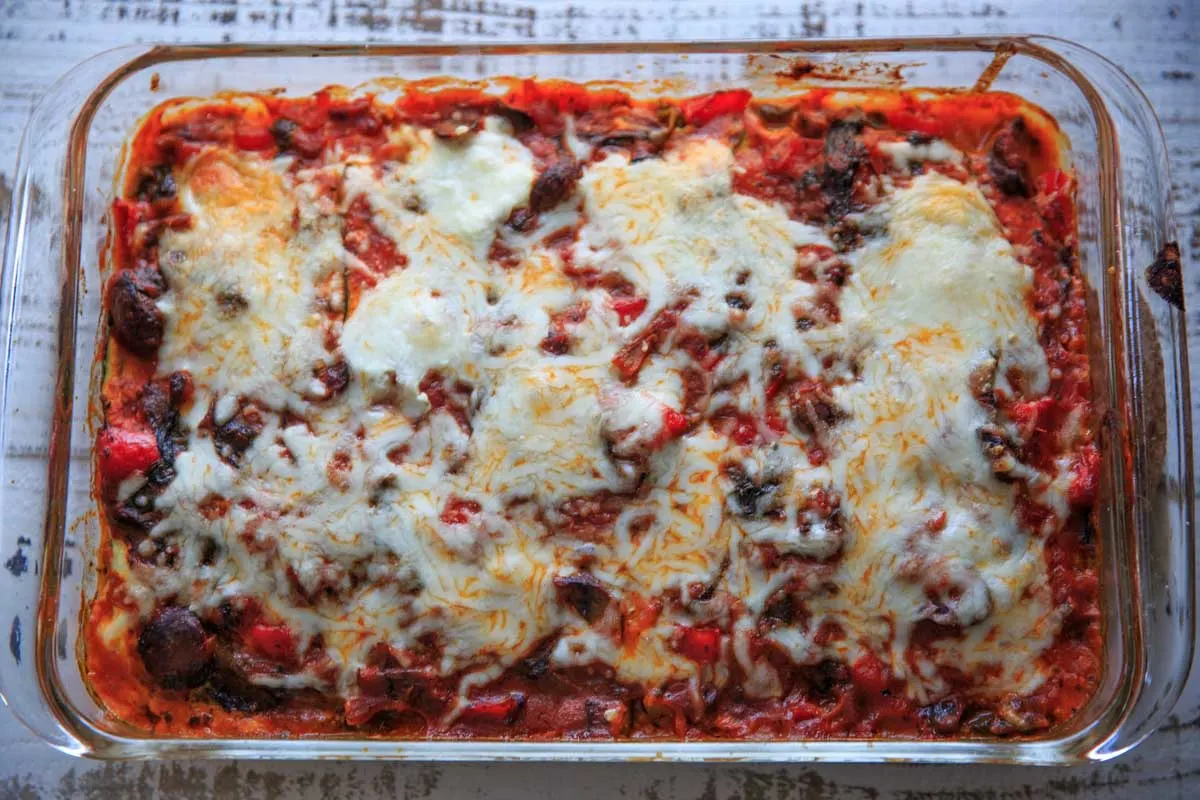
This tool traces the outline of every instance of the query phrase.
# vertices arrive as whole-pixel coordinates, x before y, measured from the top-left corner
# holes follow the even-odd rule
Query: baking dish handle
[[[0,652],[0,697],[21,721],[41,736],[56,742],[63,736],[45,710],[38,679],[36,644],[39,589],[42,572],[44,504],[48,479],[42,454],[24,452],[32,440],[24,434],[37,427],[49,410],[26,404],[41,401],[26,369],[22,339],[41,335],[29,313],[27,277],[33,269],[57,273],[43,251],[35,264],[28,263],[34,255],[28,233],[37,226],[32,216],[39,212],[32,197],[39,190],[30,173],[31,150],[27,132],[18,168],[18,180],[13,196],[0,289],[3,305],[0,311],[0,452],[0,508],[0,558],[4,565],[0,577],[0,627],[4,644]]]
[[[1125,665],[1126,673],[1141,678],[1130,682],[1120,726],[1088,752],[1089,758],[1106,759],[1122,754],[1154,732],[1167,719],[1181,693],[1192,665],[1196,622],[1195,509],[1189,368],[1181,269],[1170,195],[1171,188],[1163,131],[1148,100],[1131,78],[1112,62],[1081,46],[1048,37],[1032,37],[1033,42],[1059,53],[1084,72],[1099,89],[1119,148],[1120,167],[1111,186],[1122,224],[1116,233],[1120,296],[1117,311],[1121,319],[1110,321],[1127,340],[1113,403],[1114,455],[1127,459],[1127,474],[1114,503],[1127,531],[1112,557],[1121,569],[1134,569],[1134,607],[1120,610],[1128,621],[1133,662]]]
[[[59,598],[44,592],[64,572],[71,573],[75,531],[67,528],[66,478],[71,465],[71,409],[79,383],[86,403],[87,379],[77,380],[72,360],[81,280],[63,259],[78,221],[66,220],[67,195],[64,191],[68,149],[55,144],[67,140],[90,86],[130,56],[128,50],[102,54],[78,66],[57,82],[34,109],[21,141],[0,279],[0,566],[0,697],[15,716],[38,736],[60,750],[77,754],[89,751],[56,712],[59,665],[74,663],[73,636],[59,621]],[[86,446],[77,455],[76,468],[88,458]]]
[[[82,386],[85,403],[87,378],[63,385],[60,358],[74,344],[75,304],[64,300],[77,278],[64,260],[64,164],[47,142],[67,142],[66,131],[95,88],[113,85],[112,73],[144,48],[133,47],[99,56],[68,73],[76,90],[64,88],[65,77],[35,113],[22,144],[4,272],[0,279],[0,540],[0,563],[13,559],[13,567],[0,571],[0,694],[23,722],[54,746],[76,754],[102,749],[83,727],[68,727],[57,710],[58,666],[75,658],[72,642],[78,618],[51,606],[59,601],[42,588],[51,576],[65,573],[65,509],[48,507],[46,497],[65,499],[65,470],[71,467],[71,403],[80,401],[72,386]],[[1177,699],[1191,659],[1194,627],[1192,468],[1184,315],[1151,290],[1145,271],[1172,235],[1162,134],[1143,96],[1119,69],[1090,51],[1058,40],[1035,36],[1031,41],[1085,67],[1092,78],[1106,78],[1108,112],[1120,132],[1122,173],[1146,180],[1112,196],[1123,205],[1120,260],[1126,306],[1118,310],[1124,330],[1148,336],[1132,339],[1125,370],[1130,406],[1115,424],[1131,451],[1131,476],[1126,491],[1143,518],[1131,520],[1127,561],[1116,562],[1136,575],[1136,601],[1121,612],[1133,620],[1136,661],[1127,668],[1136,677],[1122,701],[1122,724],[1098,744],[1081,745],[1070,757],[1110,758],[1128,750],[1160,726]],[[310,743],[295,741],[238,749],[197,741],[156,749],[152,742],[123,752],[140,758],[168,754],[305,756]],[[837,746],[754,743],[741,751],[753,759],[847,758]],[[1015,743],[1007,747],[990,745],[971,751],[971,758],[1060,761],[1059,744]],[[963,760],[972,743],[949,743],[945,753],[935,753],[928,743],[898,744],[887,752],[911,759]],[[568,752],[503,742],[490,757],[548,758],[574,759]],[[382,752],[394,745],[349,741],[329,744],[323,752],[340,757]],[[656,752],[694,759],[707,757],[703,745],[654,745]],[[1147,389],[1169,399],[1162,411],[1146,407],[1142,396]],[[388,755],[442,752],[439,744],[389,751]],[[86,435],[76,435],[78,466],[87,471]],[[876,760],[886,756],[869,743],[854,758]],[[1157,430],[1166,446],[1158,456],[1145,445]],[[725,757],[736,749],[721,742],[714,753]],[[1155,353],[1161,378],[1150,381]],[[441,758],[464,758],[451,748]],[[66,190],[83,192],[83,181]]]

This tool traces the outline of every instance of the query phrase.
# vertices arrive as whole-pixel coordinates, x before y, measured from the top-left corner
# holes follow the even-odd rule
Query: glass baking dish
[[[72,754],[121,759],[231,757],[456,760],[878,761],[1072,763],[1116,757],[1150,734],[1169,712],[1186,678],[1193,652],[1193,478],[1184,313],[1150,290],[1146,270],[1175,234],[1164,145],[1157,119],[1138,87],[1114,65],[1081,46],[1053,38],[952,38],[931,39],[516,46],[132,46],[103,53],[74,68],[52,88],[33,114],[22,142],[1,287],[0,495],[4,509],[0,526],[0,619],[8,638],[0,657],[0,692],[16,716],[50,744]],[[758,93],[794,92],[807,86],[989,88],[1017,93],[1054,115],[1072,145],[1069,154],[1079,182],[1080,261],[1088,282],[1096,401],[1104,413],[1102,499],[1098,509],[1106,653],[1102,680],[1096,695],[1069,727],[1029,740],[738,742],[609,742],[397,741],[348,737],[281,740],[171,739],[148,736],[109,718],[87,691],[78,653],[81,608],[95,581],[93,554],[99,533],[90,475],[90,447],[97,418],[94,363],[101,312],[101,259],[107,210],[125,139],[141,116],[166,97],[273,88],[304,95],[331,83],[352,86],[383,77],[477,79],[497,75],[656,82],[675,93],[701,93],[717,88],[746,87]]]

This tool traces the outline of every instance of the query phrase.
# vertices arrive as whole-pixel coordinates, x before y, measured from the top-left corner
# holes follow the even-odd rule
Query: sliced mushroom
[[[740,517],[747,519],[761,519],[778,506],[777,495],[781,480],[775,475],[753,475],[741,465],[733,464],[724,467],[723,474],[727,488],[727,504],[731,512]]]
[[[578,162],[571,158],[561,158],[548,166],[535,180],[530,193],[529,208],[535,213],[540,213],[551,209],[563,202],[572,192],[581,172]]]
[[[252,404],[246,404],[240,408],[234,416],[214,429],[213,438],[218,454],[229,463],[236,466],[240,461],[241,457],[265,427],[266,422],[258,408]]]
[[[998,479],[1005,482],[1013,482],[1019,479],[1021,464],[1015,454],[1015,446],[1008,438],[1002,429],[996,424],[989,423],[980,427],[977,432],[983,454],[989,461],[993,475]]]
[[[599,580],[592,574],[585,572],[578,572],[565,576],[556,576],[553,581],[561,600],[591,624],[601,617],[610,600],[609,594]]]
[[[968,377],[968,386],[973,397],[982,405],[988,408],[994,408],[995,402],[994,387],[998,364],[997,358],[993,355],[978,364],[972,371]]]
[[[964,629],[983,621],[991,616],[993,609],[993,598],[990,590],[978,571],[966,564],[938,559],[930,561],[923,560],[915,578],[923,581],[927,600],[919,611],[920,617],[944,628]]]

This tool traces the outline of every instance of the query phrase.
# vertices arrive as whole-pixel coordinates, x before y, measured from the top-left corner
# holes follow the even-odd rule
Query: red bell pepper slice
[[[719,659],[720,649],[721,633],[719,629],[711,627],[682,627],[678,628],[674,644],[675,649],[683,655],[692,660],[702,664],[709,664],[714,663]]]
[[[891,676],[890,669],[878,658],[870,653],[862,656],[854,662],[851,668],[851,673],[854,683],[864,691],[870,693],[880,693],[888,689],[891,683]]]
[[[296,643],[293,634],[286,625],[274,625],[262,623],[256,623],[251,628],[248,636],[251,647],[262,656],[277,662],[286,663],[294,660],[296,653]]]
[[[524,695],[519,693],[496,698],[484,698],[473,700],[462,710],[460,717],[464,720],[468,720],[507,724],[511,724],[524,705],[525,701]]]
[[[134,431],[110,427],[100,431],[97,442],[100,471],[104,478],[113,482],[118,482],[136,472],[144,472],[159,459],[160,455],[156,439],[152,433],[145,431]]]
[[[736,90],[720,91],[690,99],[683,104],[682,111],[685,121],[689,124],[698,127],[704,125],[720,116],[740,114],[744,111],[751,98],[751,93],[747,90],[740,89]]]
[[[615,297],[612,301],[613,309],[618,314],[619,325],[623,327],[629,324],[643,313],[647,306],[648,302],[647,298],[641,297]]]

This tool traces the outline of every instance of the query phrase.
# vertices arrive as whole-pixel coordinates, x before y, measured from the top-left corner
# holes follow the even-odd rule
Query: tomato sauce
[[[102,397],[106,416],[96,444],[97,493],[107,510],[99,587],[85,632],[87,669],[92,685],[115,715],[160,734],[265,736],[364,731],[374,735],[542,738],[678,737],[683,738],[1030,735],[1067,722],[1090,697],[1099,680],[1101,637],[1096,543],[1091,535],[1100,461],[1093,439],[1082,280],[1075,253],[1074,179],[1063,169],[1057,127],[1045,114],[1011,94],[860,92],[852,108],[834,90],[814,90],[765,102],[740,89],[681,99],[640,99],[618,88],[599,89],[556,81],[507,80],[500,94],[430,82],[412,84],[392,103],[330,89],[302,99],[254,94],[252,107],[217,101],[189,107],[170,101],[145,118],[131,142],[124,188],[112,207],[108,296],[114,324]],[[922,707],[877,657],[794,667],[758,634],[752,647],[782,672],[786,691],[776,700],[750,701],[739,690],[740,668],[729,659],[730,633],[717,626],[680,627],[673,640],[677,655],[708,668],[724,663],[735,675],[726,688],[665,686],[649,692],[617,681],[606,666],[551,668],[547,641],[491,685],[474,690],[446,729],[431,724],[456,701],[447,682],[430,668],[440,643],[431,640],[424,655],[381,650],[358,674],[358,693],[347,701],[311,690],[267,691],[241,686],[222,665],[224,658],[289,668],[313,656],[298,652],[293,632],[253,611],[253,600],[199,621],[217,655],[186,686],[158,687],[138,656],[143,632],[131,628],[110,641],[100,633],[117,612],[132,614],[108,550],[115,541],[137,542],[116,510],[116,485],[131,474],[169,468],[169,457],[145,403],[146,387],[158,380],[153,350],[135,352],[137,342],[162,331],[147,303],[161,291],[156,232],[167,226],[187,226],[172,176],[200,152],[213,147],[291,160],[291,170],[321,165],[337,154],[367,153],[379,160],[403,160],[408,153],[387,134],[400,123],[424,127],[445,140],[471,135],[489,114],[504,117],[544,168],[568,158],[561,140],[570,118],[576,135],[592,142],[592,160],[617,150],[637,159],[658,157],[677,139],[712,136],[730,144],[736,156],[735,191],[782,205],[794,219],[827,227],[838,246],[853,248],[859,235],[844,219],[879,202],[878,179],[885,176],[900,186],[913,178],[880,150],[881,143],[943,140],[967,154],[964,163],[918,165],[979,182],[1003,229],[1035,276],[1028,307],[1038,323],[1051,373],[1050,392],[1032,400],[995,393],[990,400],[1001,415],[1022,427],[1021,461],[1049,469],[1064,455],[1058,432],[1072,419],[1085,443],[1070,454],[1069,517],[1047,534],[1051,512],[1025,496],[1018,512],[1025,525],[1043,536],[1052,594],[1065,615],[1061,635],[1039,658],[1049,677],[1031,697],[978,700],[968,692],[971,676],[945,675],[961,691]],[[709,422],[736,446],[779,434],[790,419],[818,427],[836,412],[818,375],[790,382],[779,375],[767,389],[764,417],[712,408]],[[682,337],[700,382],[721,362],[720,346],[678,330],[682,306],[661,311],[613,360],[615,375],[630,382],[668,335]],[[357,199],[345,215],[344,244],[364,269],[350,270],[351,292],[406,266],[407,258],[372,222],[365,198]],[[833,249],[810,247],[797,254],[797,276],[820,286],[824,302],[801,325],[835,324],[846,267]],[[662,611],[662,599],[629,595],[616,602],[622,648],[632,649]],[[564,506],[561,516],[577,531],[599,531],[614,524],[621,500],[607,495]],[[469,434],[468,386],[449,386],[433,372],[421,385],[435,413],[448,413]],[[555,316],[542,348],[564,352],[583,312],[570,307]],[[647,300],[613,284],[612,308],[624,327],[644,315]],[[458,498],[440,512],[446,524],[468,524],[482,508],[474,499]],[[608,598],[583,585],[564,587],[576,608],[607,609]],[[663,418],[668,437],[680,436],[698,422],[699,413],[686,407]],[[606,275],[574,273],[583,286],[604,286]],[[513,256],[498,239],[492,257],[503,267]],[[854,633],[832,629],[822,634],[839,640]],[[818,446],[809,455],[815,465],[827,456]],[[956,632],[931,629],[930,640]]]

